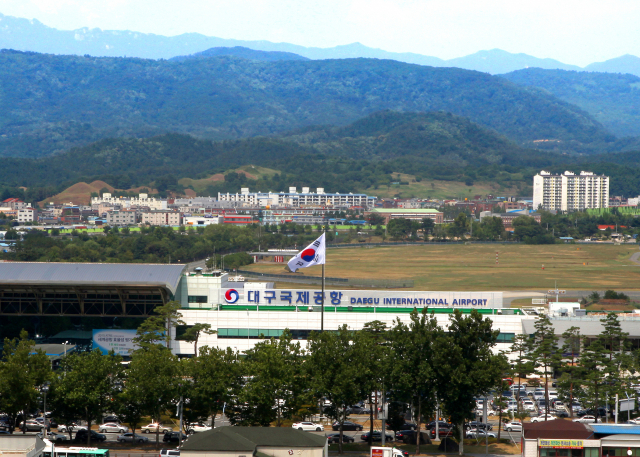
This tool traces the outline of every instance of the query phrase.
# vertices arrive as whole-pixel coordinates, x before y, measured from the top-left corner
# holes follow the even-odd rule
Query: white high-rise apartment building
[[[581,171],[579,175],[567,170],[561,175],[543,171],[533,177],[533,205],[534,209],[541,207],[546,210],[559,210],[568,212],[590,208],[605,208],[609,206],[609,176],[597,175],[592,172]]]

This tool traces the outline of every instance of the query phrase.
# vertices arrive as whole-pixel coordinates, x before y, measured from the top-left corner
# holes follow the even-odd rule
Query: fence
[[[410,288],[414,286],[414,281],[411,279],[379,279],[357,278],[342,278],[326,277],[325,282],[327,285],[380,288]],[[246,270],[237,270],[237,273],[248,277],[265,279],[266,280],[278,280],[293,283],[312,284],[316,285],[321,284],[321,277],[311,276],[306,276],[291,274],[280,274],[262,273]]]
[[[397,246],[418,246],[441,245],[458,245],[481,244],[497,244],[502,245],[507,244],[512,245],[521,243],[518,241],[443,241],[416,241],[414,242],[400,241],[398,242],[366,243],[336,244],[331,244],[327,243],[327,248],[342,248],[365,247],[374,247]]]

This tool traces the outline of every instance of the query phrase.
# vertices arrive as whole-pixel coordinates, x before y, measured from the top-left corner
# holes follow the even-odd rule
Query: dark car
[[[338,433],[335,433],[327,435],[328,443],[331,444],[335,443],[335,444],[339,443],[340,438],[340,434]],[[345,443],[350,443],[355,441],[354,437],[347,435],[343,434],[343,438],[342,442]]]
[[[569,414],[565,411],[559,411],[555,412],[556,417],[563,418],[568,418],[569,416]]]
[[[362,415],[367,415],[371,413],[371,409],[359,406],[352,406],[348,408],[347,409],[347,414]]]
[[[381,441],[382,439],[382,432],[378,431],[374,431],[372,435],[372,441]],[[369,432],[366,432],[361,435],[361,440],[364,441],[368,441],[369,439]],[[386,441],[393,441],[393,435],[387,434],[385,434],[385,437]]]
[[[177,431],[173,431],[171,432],[167,432],[164,434],[163,441],[166,442],[180,442],[180,434],[182,435],[181,440],[183,441],[187,439],[189,437],[185,434]]]
[[[450,436],[454,435],[453,434],[453,428],[441,428],[439,427],[438,433],[440,438]],[[435,427],[430,430],[431,438],[435,438],[436,436],[436,431]]]
[[[107,435],[101,434],[93,430],[90,431],[91,435],[91,441],[95,441],[102,442],[106,441],[106,436]],[[86,441],[87,439],[87,435],[88,431],[86,430],[78,430],[74,438],[74,440],[79,441]]]
[[[404,422],[402,426],[401,426],[399,430],[417,430],[417,426],[415,423],[411,422]],[[391,430],[391,429],[388,423],[385,426],[387,430]]]
[[[440,429],[445,428],[450,428],[453,426],[452,425],[448,423],[443,421],[439,421],[439,427]],[[435,421],[431,421],[426,427],[427,430],[435,429]]]
[[[108,415],[103,418],[103,423],[120,423],[120,419],[115,415]]]
[[[606,411],[603,407],[599,407],[597,412],[593,409],[584,409],[576,413],[577,416],[580,417],[587,415],[588,415],[604,417],[606,416]]]
[[[400,430],[395,433],[395,440],[398,441],[404,441],[406,436],[407,439],[408,438],[415,436],[417,432],[416,430]]]
[[[363,425],[359,424],[349,421],[345,421],[343,424],[343,431],[362,431],[363,429]],[[334,431],[338,431],[340,430],[340,426],[339,422],[334,422],[332,425],[332,430]]]
[[[468,423],[465,423],[465,430],[474,429],[479,429],[483,430],[486,428],[491,431],[493,428],[491,424],[484,423],[476,421],[472,421]]]

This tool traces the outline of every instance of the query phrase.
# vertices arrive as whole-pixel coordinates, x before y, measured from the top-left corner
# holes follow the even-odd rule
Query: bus
[[[46,446],[43,453],[43,457],[109,457],[109,449],[102,449],[91,447],[69,447],[55,446],[51,443]]]

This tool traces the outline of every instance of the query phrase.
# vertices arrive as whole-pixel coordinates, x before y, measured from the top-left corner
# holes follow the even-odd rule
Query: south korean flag
[[[325,254],[326,250],[325,245],[325,235],[324,232],[321,236],[294,257],[288,262],[288,266],[292,272],[294,272],[301,268],[309,267],[315,265],[325,264]]]

